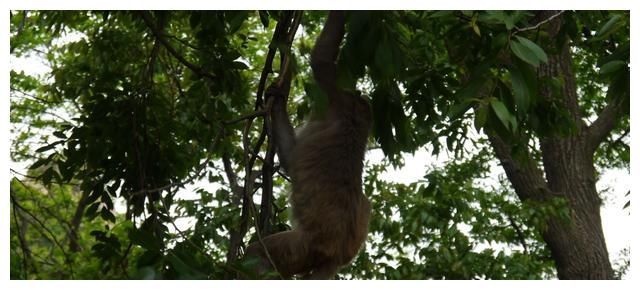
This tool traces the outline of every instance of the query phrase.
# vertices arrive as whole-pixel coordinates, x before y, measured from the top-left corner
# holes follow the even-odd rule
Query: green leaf
[[[249,69],[249,66],[243,62],[241,61],[233,61],[232,64],[232,68],[240,70],[244,70]]]
[[[606,63],[601,67],[599,71],[601,75],[606,75],[614,73],[627,66],[627,62],[619,60],[615,60]]]
[[[62,139],[66,139],[67,138],[65,134],[63,132],[59,131],[57,131],[53,132],[53,134],[54,136]]]
[[[453,14],[453,11],[438,11],[429,15],[428,18],[437,18],[449,16]]]
[[[376,49],[375,56],[375,63],[377,68],[382,74],[386,78],[392,77],[394,73],[393,67],[394,68],[392,48],[390,47],[390,43],[385,39],[379,43]]]
[[[511,67],[509,71],[511,80],[512,88],[514,92],[515,103],[517,108],[517,110],[521,110],[523,112],[527,111],[529,106],[530,100],[530,90],[521,71],[516,67]]]
[[[115,223],[116,220],[114,215],[113,214],[108,208],[104,207],[103,207],[100,214],[103,220],[108,221]]]
[[[605,38],[610,34],[616,31],[616,30],[621,26],[617,25],[622,18],[622,15],[618,14],[617,14],[615,15],[614,15],[599,29],[594,38],[594,40],[601,40]]]
[[[45,159],[40,159],[38,160],[33,164],[28,168],[30,169],[35,169],[49,162],[48,158],[43,158]]]
[[[514,19],[511,17],[505,17],[503,21],[507,29],[510,30],[514,28],[515,26]]]
[[[156,251],[163,247],[163,241],[156,239],[150,231],[143,229],[131,229],[128,233],[129,238],[133,244],[139,245],[148,250]]]
[[[36,150],[37,153],[47,151],[54,148],[56,145],[64,142],[64,140],[60,140],[44,146],[37,149]]]
[[[85,216],[89,218],[89,219],[93,219],[96,215],[97,210],[100,205],[100,203],[92,203],[87,209],[85,213]]]
[[[539,60],[532,51],[530,51],[527,47],[520,43],[514,40],[510,41],[510,46],[511,50],[517,57],[526,62],[534,66],[534,67],[538,67],[540,61]]]
[[[476,109],[475,114],[474,125],[477,131],[480,132],[483,127],[486,123],[488,112],[488,108],[486,104],[482,104]]]
[[[247,17],[248,16],[246,11],[228,11],[225,16],[227,16],[231,19],[228,19],[229,28],[229,32],[234,33],[238,31],[242,26]]]
[[[453,105],[447,115],[448,118],[452,120],[460,117],[470,109],[472,105],[471,101],[466,100],[464,102]]]
[[[480,30],[478,26],[474,21],[473,23],[471,23],[472,28],[475,33],[479,36],[481,36],[481,34]]]
[[[531,41],[530,40],[519,36],[515,36],[521,44],[528,48],[530,51],[534,53],[538,60],[539,60],[545,63],[549,60],[546,54],[542,48],[535,43]]]
[[[490,103],[493,110],[502,123],[505,127],[507,129],[513,132],[513,128],[510,123],[511,123],[512,116],[504,104],[500,101],[496,99],[492,99]]]

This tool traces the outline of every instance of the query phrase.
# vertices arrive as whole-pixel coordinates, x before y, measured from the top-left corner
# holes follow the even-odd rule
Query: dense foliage
[[[289,183],[274,164],[269,124],[263,121],[263,89],[275,78],[284,59],[290,59],[294,75],[289,106],[297,125],[326,104],[308,69],[308,55],[325,16],[322,12],[244,11],[165,11],[161,12],[57,11],[11,12],[11,56],[43,61],[50,70],[44,75],[33,75],[17,69],[11,70],[12,161],[28,163],[28,172],[12,167],[11,194],[11,277],[15,279],[77,278],[100,279],[230,279],[252,267],[240,258],[247,242],[260,236],[289,228],[286,194]],[[364,178],[365,192],[374,206],[368,242],[352,265],[339,272],[339,279],[539,279],[557,277],[559,261],[547,236],[558,227],[576,222],[574,214],[582,206],[552,182],[534,189],[551,195],[530,193],[526,177],[541,167],[552,180],[555,167],[549,142],[588,135],[595,154],[584,163],[596,166],[596,177],[606,169],[629,167],[629,12],[563,11],[550,14],[518,11],[362,11],[349,13],[347,33],[339,60],[341,86],[348,90],[358,90],[370,97],[375,119],[369,154],[385,154],[382,163],[368,162]],[[407,184],[381,178],[388,169],[402,167],[405,155],[419,150],[452,157],[442,165],[426,167],[423,179]],[[521,170],[511,170],[510,164],[522,164]],[[494,173],[502,165],[507,175]],[[576,96],[573,103],[562,96]]]

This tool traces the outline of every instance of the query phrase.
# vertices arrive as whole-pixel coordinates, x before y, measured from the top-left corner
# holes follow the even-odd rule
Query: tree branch
[[[528,247],[526,243],[526,239],[524,234],[521,228],[511,216],[507,214],[507,217],[511,226],[515,229],[518,239],[523,247],[524,251],[524,254],[527,255],[529,254]]]
[[[201,175],[200,174],[204,168],[206,168],[207,163],[211,160],[211,153],[224,136],[224,131],[225,133],[224,127],[221,126],[219,130],[211,144],[208,150],[208,155],[204,162],[200,163],[197,168],[196,172],[191,176],[184,180],[179,182],[170,183],[163,186],[150,189],[143,189],[130,193],[130,196],[134,196],[139,194],[143,194],[163,191],[177,186],[182,186],[191,182]]]
[[[23,255],[23,267],[24,275],[23,279],[27,279],[29,270],[29,264],[33,264],[32,262],[31,251],[27,243],[24,230],[22,232],[22,224],[18,218],[17,209],[15,202],[13,205],[13,218],[15,225],[19,242]]]
[[[239,205],[242,198],[243,193],[242,192],[243,188],[238,185],[238,179],[237,175],[233,169],[229,154],[228,152],[224,152],[222,157],[224,170],[228,180],[230,189],[232,193],[231,203],[235,205]]]
[[[165,37],[165,36],[158,28],[154,23],[153,18],[148,11],[140,11],[139,14],[147,26],[151,31],[156,38],[160,41],[167,51],[183,64],[196,73],[197,75],[206,77],[212,80],[215,80],[215,75],[192,63],[187,60],[179,53],[175,50]]]
[[[271,116],[264,117],[263,130],[267,132],[269,139],[262,168],[262,196],[259,221],[259,230],[267,234],[271,233],[271,223],[270,218],[272,215],[273,187],[274,159],[276,152],[275,144],[273,138],[274,134]],[[281,41],[285,44],[280,50],[281,63],[277,82],[279,87],[288,95],[291,85],[291,46],[302,17],[302,11],[296,11],[296,12],[284,14],[279,23],[283,23],[282,31],[277,32]],[[267,100],[269,109],[273,104],[274,98]]]
[[[71,222],[69,238],[69,248],[71,252],[78,252],[81,250],[80,246],[78,242],[79,236],[79,231],[84,213],[87,205],[87,200],[89,195],[89,191],[82,191],[80,199],[78,203]]]
[[[239,117],[235,119],[228,121],[224,121],[224,125],[232,125],[240,122],[246,120],[253,119],[260,116],[264,116],[267,111],[268,110],[261,109],[263,110],[258,110],[251,113],[247,115]]]
[[[514,189],[521,201],[532,200],[543,200],[553,195],[545,181],[543,173],[533,161],[530,156],[521,162],[516,161],[512,156],[511,151],[511,145],[506,141],[496,134],[492,132],[487,132],[487,135],[496,155],[500,162],[508,178],[511,182]]]
[[[73,268],[72,264],[67,253],[62,245],[58,240],[53,232],[38,218],[32,213],[21,205],[17,200],[17,199],[14,195],[13,189],[10,189],[10,195],[11,201],[13,205],[29,216],[44,230],[48,233],[54,243],[61,251],[64,257],[65,262],[69,268],[70,274],[72,278],[74,277]]]
[[[587,135],[589,148],[593,153],[597,148],[602,143],[615,127],[620,119],[623,115],[625,101],[620,98],[613,98],[600,113],[598,117],[587,129],[588,137]]]
[[[566,12],[563,10],[541,21],[535,25],[530,27],[520,28],[516,27],[516,33],[530,30],[534,30],[538,28],[542,25],[549,22],[555,18]]]

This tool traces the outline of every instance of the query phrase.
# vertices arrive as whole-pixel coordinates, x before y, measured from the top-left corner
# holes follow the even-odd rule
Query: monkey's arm
[[[330,99],[337,90],[336,82],[337,80],[337,73],[336,62],[339,51],[340,44],[345,32],[344,26],[345,20],[345,11],[330,11],[322,31],[320,35],[317,39],[311,55],[311,65],[315,79],[323,90],[328,93]]]
[[[271,114],[273,133],[274,140],[281,167],[288,173],[290,173],[291,154],[295,144],[295,137],[294,130],[289,118],[286,107],[286,97],[285,92],[282,88],[278,88],[272,85],[266,92],[266,96],[273,99]],[[288,92],[287,81],[284,85]]]

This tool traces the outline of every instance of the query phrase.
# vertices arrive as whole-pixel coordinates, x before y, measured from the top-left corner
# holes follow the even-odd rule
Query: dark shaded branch
[[[620,119],[624,114],[624,100],[621,98],[612,98],[612,99],[601,112],[598,117],[587,129],[588,135],[588,145],[591,152],[595,151],[598,147],[608,136],[618,123]]]
[[[32,179],[36,179],[36,180],[40,178],[38,176],[34,176],[21,173],[11,168],[10,169],[11,172],[21,176],[24,177]]]
[[[233,169],[229,154],[228,152],[224,152],[222,158],[224,170],[228,180],[230,189],[232,193],[232,197],[231,202],[235,205],[239,205],[243,195],[243,188],[238,185],[238,179],[237,175]]]
[[[169,208],[166,203],[164,199],[160,199],[161,201],[162,209],[163,209],[165,213],[169,218],[169,221],[174,228],[182,238],[184,241],[189,243],[192,247],[200,252],[203,256],[208,258],[211,259],[209,254],[205,252],[205,250],[201,248],[201,247],[197,245],[177,226],[173,217],[169,217]],[[128,247],[131,247],[131,243],[130,246]]]
[[[265,114],[266,110],[257,110],[259,111],[254,111],[254,112],[244,116],[239,117],[235,119],[229,121],[225,121],[224,124],[227,125],[232,125],[240,122],[243,121],[256,118],[257,117],[266,115]]]
[[[542,171],[534,162],[530,157],[520,162],[516,161],[512,156],[511,151],[511,145],[495,133],[487,131],[487,135],[496,155],[505,171],[508,178],[511,182],[517,195],[522,201],[531,200],[544,200],[553,195],[547,185]]]
[[[279,20],[271,40],[265,61],[265,62],[260,78],[256,95],[256,99],[255,110],[258,110],[263,104],[263,96],[266,85],[266,82],[269,74],[273,72],[272,65],[273,67],[273,60],[278,48],[277,43],[282,41],[283,36],[287,33],[287,29],[290,21],[291,21],[287,14],[283,18]]]
[[[262,168],[262,196],[259,221],[258,225],[261,232],[266,233],[271,233],[271,222],[273,198],[273,187],[274,159],[276,152],[276,143],[274,139],[274,128],[270,117],[264,117],[263,131],[266,131],[269,139]],[[284,42],[284,47],[281,47],[280,52],[281,62],[279,74],[278,85],[284,93],[288,96],[290,90],[292,73],[291,64],[291,46],[293,41],[302,17],[302,11],[298,11],[291,13],[286,13],[279,21],[284,25],[279,29],[287,31],[278,31],[279,37],[279,42]],[[275,102],[271,98],[268,102]],[[274,104],[268,104],[269,108]]]
[[[78,234],[84,212],[87,205],[88,195],[89,197],[89,191],[82,191],[81,197],[76,208],[74,215],[71,221],[70,231],[69,238],[69,248],[71,252],[77,252],[81,250],[81,249],[78,243],[78,238],[79,240]]]
[[[262,175],[262,210],[259,218],[252,198],[255,182],[255,178],[253,174],[253,167],[267,135],[271,135],[271,127],[269,121],[264,112],[269,112],[273,103],[273,99],[269,99],[265,105],[263,99],[264,92],[268,75],[272,72],[273,59],[278,48],[276,44],[283,41],[288,36],[289,26],[292,20],[291,16],[292,12],[284,12],[275,29],[258,85],[258,89],[256,95],[255,112],[247,117],[241,117],[240,120],[247,120],[242,133],[242,138],[244,154],[245,174],[244,184],[242,192],[243,197],[241,223],[240,228],[238,232],[231,232],[231,244],[227,256],[227,263],[233,262],[237,257],[238,250],[248,226],[247,222],[248,218],[247,214],[251,214],[255,222],[256,234],[258,238],[258,242],[265,248],[262,238],[262,232],[263,228],[268,222],[272,197],[273,156],[275,155],[274,145],[269,142],[266,155],[263,160]],[[255,117],[260,115],[264,117],[263,129],[256,143],[251,147],[249,140],[249,132]],[[277,269],[268,252],[266,254],[267,258],[273,267]]]
[[[17,92],[23,95],[23,98],[31,99],[38,102],[42,103],[49,106],[53,104],[54,104],[54,102],[38,97],[35,95],[14,87],[12,85],[9,90]]]
[[[630,128],[627,129],[623,131],[625,132],[622,134],[611,143],[614,145],[621,144],[623,143],[622,140],[629,135],[630,131]]]
[[[520,227],[513,218],[509,215],[507,215],[510,224],[514,229],[516,232],[519,241],[523,247],[524,251],[524,254],[527,255],[529,254],[525,236],[521,228]]]
[[[145,80],[146,84],[150,89],[153,85],[153,80],[154,70],[160,49],[160,39],[156,38],[153,45],[147,65],[147,69],[145,72]]]
[[[155,37],[159,40],[166,50],[178,60],[198,75],[206,77],[212,80],[215,80],[215,75],[192,63],[187,60],[179,53],[173,47],[166,38],[165,36],[158,28],[155,24],[151,15],[148,11],[140,11],[139,14],[142,18],[145,23],[149,28]]]
[[[62,245],[58,240],[55,235],[41,220],[28,210],[21,205],[20,204],[14,194],[13,189],[10,189],[10,195],[11,201],[16,208],[20,209],[20,211],[26,214],[38,224],[43,230],[47,232],[51,239],[54,243],[61,251],[64,257],[65,262],[69,269],[72,279],[74,275],[73,272],[73,267],[66,251]]]
[[[265,161],[262,166],[262,192],[258,224],[258,228],[261,233],[270,234],[271,232],[271,223],[270,218],[272,210],[273,192],[274,159],[276,151],[274,142],[270,139],[267,145],[267,149],[265,155]],[[273,135],[271,131],[272,127],[269,118],[264,118],[264,129],[267,130],[269,136]]]
[[[23,256],[22,267],[23,265],[23,271],[25,275],[23,279],[28,279],[29,265],[32,264],[33,266],[31,252],[25,237],[25,233],[22,229],[22,225],[24,225],[24,222],[20,222],[23,220],[18,218],[18,213],[17,215],[18,210],[15,203],[13,205],[13,218],[15,225],[20,246]],[[34,270],[35,272],[35,267]]]
[[[18,38],[22,32],[24,28],[26,21],[27,15],[27,11],[25,10],[20,12],[23,14],[20,22],[17,28],[15,37]],[[10,54],[13,54],[14,51],[17,46],[13,45],[10,48]]]
[[[121,266],[122,272],[124,275],[126,279],[130,279],[127,269],[127,258],[129,254],[133,245],[132,241],[131,243],[130,241],[127,247],[120,260],[119,265]]]

